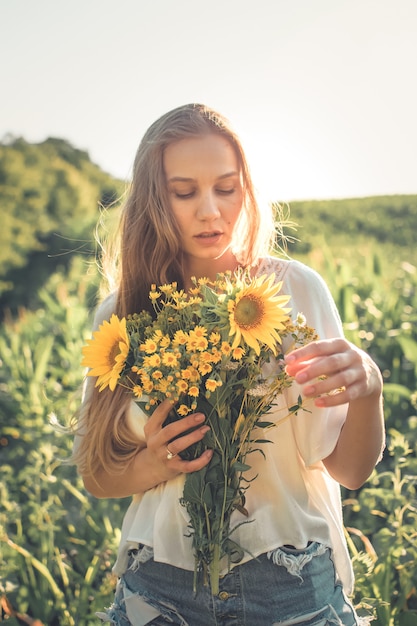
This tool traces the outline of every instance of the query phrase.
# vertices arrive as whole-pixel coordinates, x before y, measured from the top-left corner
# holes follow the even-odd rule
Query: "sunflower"
[[[275,274],[268,277],[263,276],[252,279],[249,284],[244,286],[235,296],[228,301],[230,336],[235,335],[231,349],[237,348],[242,340],[255,350],[256,354],[260,355],[260,343],[266,344],[276,355],[276,342],[281,343],[281,338],[278,331],[285,330],[285,324],[289,319],[288,313],[290,309],[283,306],[288,303],[289,296],[281,296],[277,295],[281,288],[282,282],[274,283]]]
[[[99,386],[101,391],[108,386],[112,392],[115,389],[126,361],[129,350],[129,341],[126,328],[126,318],[119,319],[114,313],[108,322],[105,320],[93,334],[93,339],[87,340],[87,344],[82,350],[83,358],[82,365],[89,368],[88,376],[96,376],[97,380],[95,386]]]

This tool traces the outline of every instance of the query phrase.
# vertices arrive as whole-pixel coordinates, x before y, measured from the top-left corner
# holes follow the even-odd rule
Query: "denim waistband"
[[[368,624],[369,620],[360,620],[345,595],[341,583],[337,579],[330,549],[313,541],[305,548],[300,550],[289,546],[284,546],[247,562],[234,568],[220,580],[220,593],[213,597],[208,586],[202,587],[197,594],[193,594],[193,573],[167,564],[155,562],[149,549],[132,553],[129,568],[119,581],[114,603],[106,612],[97,615],[114,626],[154,626],[170,624],[181,626],[293,626],[356,626]]]

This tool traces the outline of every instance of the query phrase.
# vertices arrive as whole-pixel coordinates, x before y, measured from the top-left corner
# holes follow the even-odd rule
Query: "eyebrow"
[[[195,180],[194,178],[175,176],[169,179],[168,178],[168,182],[194,182]],[[239,176],[239,172],[235,171],[234,171],[223,174],[216,179],[216,180],[220,180],[232,177]]]

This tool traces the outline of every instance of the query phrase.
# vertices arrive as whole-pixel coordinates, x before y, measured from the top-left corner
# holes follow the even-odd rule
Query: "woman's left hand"
[[[367,397],[380,397],[382,389],[382,377],[376,364],[366,353],[343,338],[332,338],[334,339],[318,340],[310,343],[289,353],[285,356],[286,370],[290,376],[294,376],[297,383],[303,386],[303,395],[308,398],[315,398],[315,405],[321,407],[331,407]]]

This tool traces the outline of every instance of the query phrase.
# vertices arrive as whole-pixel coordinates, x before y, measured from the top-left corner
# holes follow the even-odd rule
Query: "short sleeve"
[[[145,444],[146,440],[144,432],[144,427],[148,419],[148,417],[144,411],[138,406],[136,402],[132,401],[126,416],[126,422],[129,429],[134,436],[141,442]]]
[[[306,319],[307,325],[314,327],[320,339],[326,339],[343,336],[343,330],[341,320],[334,301],[326,284],[318,273],[298,261],[293,261],[288,264],[284,277],[282,292],[291,294],[291,300],[292,314],[303,313]],[[319,408],[312,405],[308,407],[311,412],[301,411],[291,420],[297,446],[306,466],[311,466],[327,457],[334,450],[346,417],[348,404],[327,408]],[[301,388],[294,384],[290,391],[291,396],[290,401],[295,403]]]

